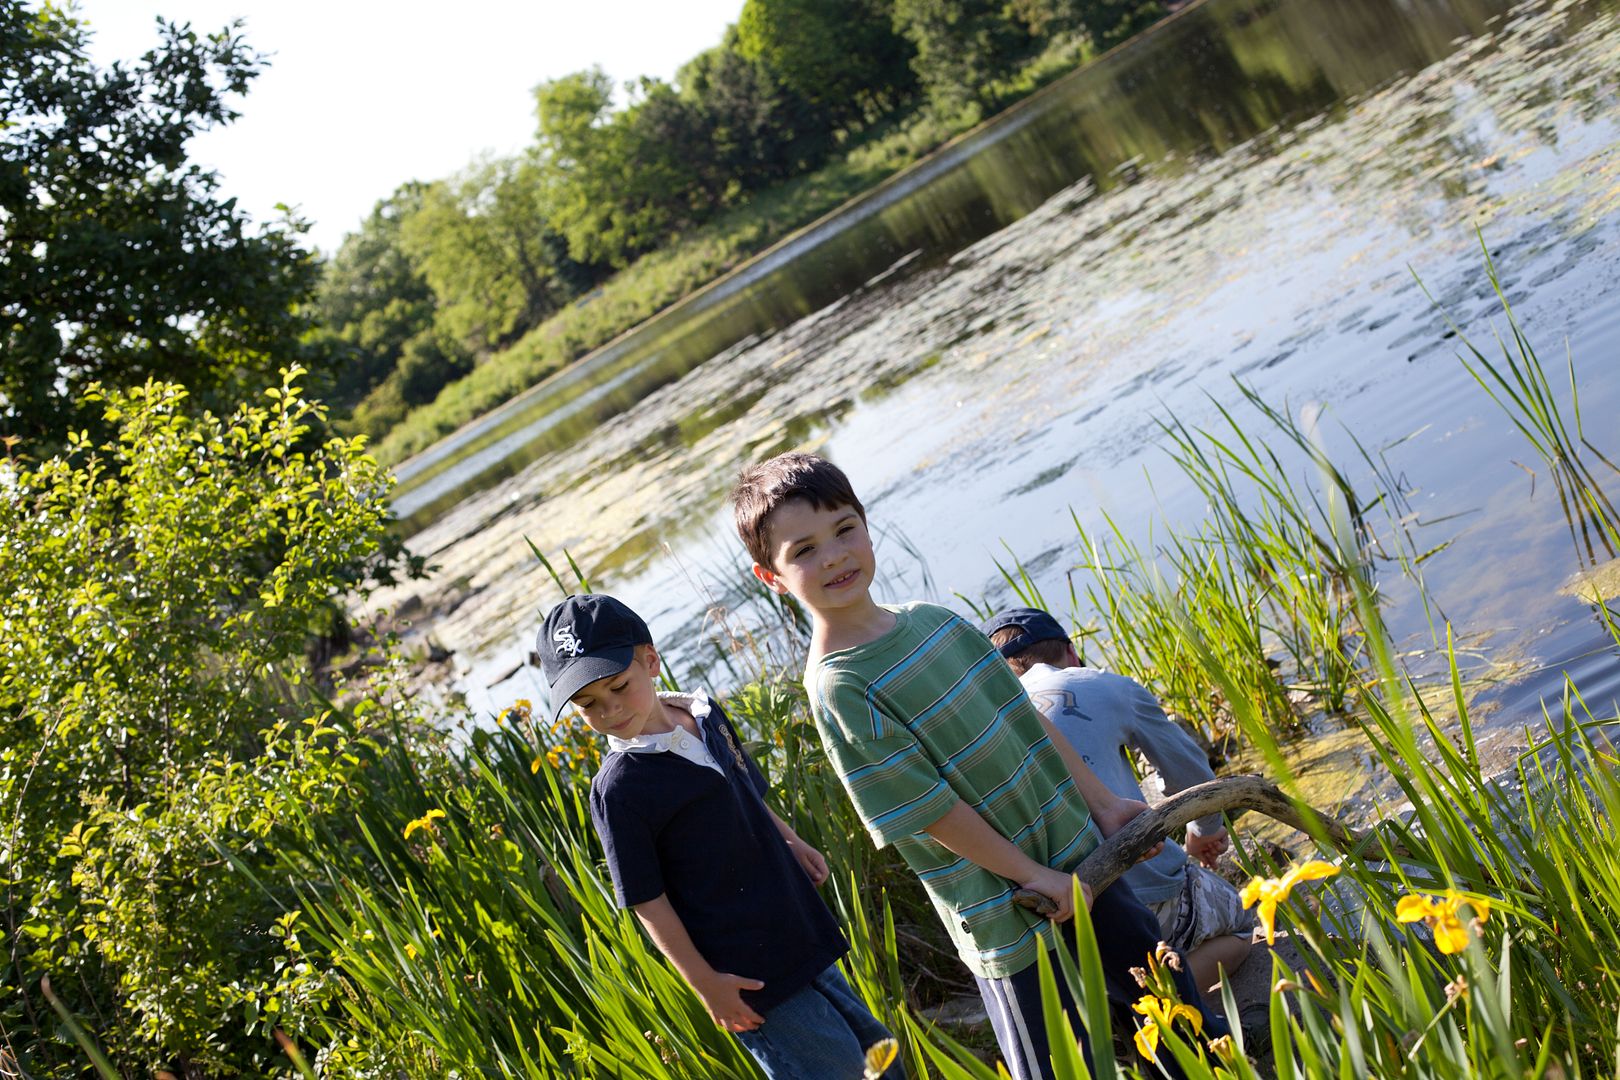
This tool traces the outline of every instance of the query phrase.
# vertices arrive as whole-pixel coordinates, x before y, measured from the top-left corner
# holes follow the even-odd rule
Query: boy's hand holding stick
[[[1036,881],[1026,882],[1015,894],[1015,902],[1039,915],[1060,923],[1066,922],[1073,917],[1073,875],[1051,870]],[[1094,900],[1094,894],[1090,886],[1082,882],[1080,886],[1083,900],[1089,910]]]
[[[1148,804],[1139,800],[1123,797],[1114,797],[1108,805],[1092,808],[1092,817],[1102,835],[1105,839],[1113,836],[1141,815],[1153,809]],[[1141,851],[1135,861],[1144,861],[1156,857],[1163,849],[1163,836],[1158,842]]]
[[[1189,831],[1183,844],[1188,855],[1210,870],[1214,869],[1220,857],[1229,846],[1227,830],[1223,828],[1212,834],[1205,836]]]

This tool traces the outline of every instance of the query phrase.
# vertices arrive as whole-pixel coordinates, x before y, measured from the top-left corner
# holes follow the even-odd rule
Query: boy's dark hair
[[[767,522],[770,514],[781,505],[794,499],[802,499],[819,511],[849,506],[865,521],[866,514],[847,477],[837,466],[815,455],[801,452],[788,452],[748,467],[740,475],[731,493],[737,531],[754,563],[771,567]]]
[[[1058,667],[1066,657],[1066,651],[1070,644],[1067,639],[1061,640],[1049,639],[1035,642],[1016,654],[1004,657],[1009,665],[1020,676],[1038,662]],[[990,641],[999,649],[1004,645],[1020,636],[1023,631],[1017,627],[1010,626],[994,631],[990,636]]]

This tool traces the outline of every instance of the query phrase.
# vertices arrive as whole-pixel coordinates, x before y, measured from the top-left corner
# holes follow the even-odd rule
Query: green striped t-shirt
[[[917,603],[892,608],[898,625],[873,642],[827,654],[807,668],[805,682],[823,746],[869,832],[880,847],[892,844],[921,880],[968,968],[984,978],[1003,978],[1034,964],[1042,944],[1052,946],[1050,923],[1013,903],[1015,884],[956,855],[922,831],[963,800],[1039,864],[1070,871],[1100,841],[1087,809],[1016,676],[978,630],[942,606]]]

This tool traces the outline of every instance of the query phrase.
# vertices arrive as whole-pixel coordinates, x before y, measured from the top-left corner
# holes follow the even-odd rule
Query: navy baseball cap
[[[537,636],[536,649],[541,658],[542,669],[550,688],[551,717],[554,722],[572,697],[589,683],[621,673],[631,663],[636,645],[652,643],[652,637],[644,621],[620,601],[608,595],[582,594],[569,596],[549,612]]]
[[[1014,656],[1041,641],[1054,640],[1070,641],[1070,636],[1048,612],[1036,608],[1019,607],[1004,609],[981,624],[981,631],[988,637],[999,630],[1011,627],[1021,631],[1018,635],[999,647],[1000,654],[1005,657]]]

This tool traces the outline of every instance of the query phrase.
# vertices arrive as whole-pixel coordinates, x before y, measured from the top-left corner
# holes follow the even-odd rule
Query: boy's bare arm
[[[947,849],[989,871],[1049,897],[1059,908],[1052,918],[1058,922],[1066,921],[1073,915],[1072,900],[1073,879],[1071,875],[1042,865],[997,831],[972,806],[958,800],[948,812],[923,830]],[[1081,888],[1088,909],[1093,899],[1089,887],[1082,883]]]
[[[767,806],[767,811],[790,851],[814,884],[819,886],[827,879],[829,872],[824,856],[816,849],[801,838],[792,827]]]
[[[1147,804],[1134,799],[1122,798],[1108,789],[1090,768],[1073,744],[1042,712],[1041,721],[1048,738],[1064,763],[1103,836],[1108,837],[1147,808]],[[1161,842],[1142,856],[1144,860],[1156,856],[1164,848]]]
[[[632,906],[633,910],[659,949],[699,996],[717,1026],[733,1032],[754,1030],[764,1022],[762,1017],[740,998],[739,990],[760,990],[765,984],[758,980],[716,971],[699,953],[682,921],[665,894],[656,899]]]

